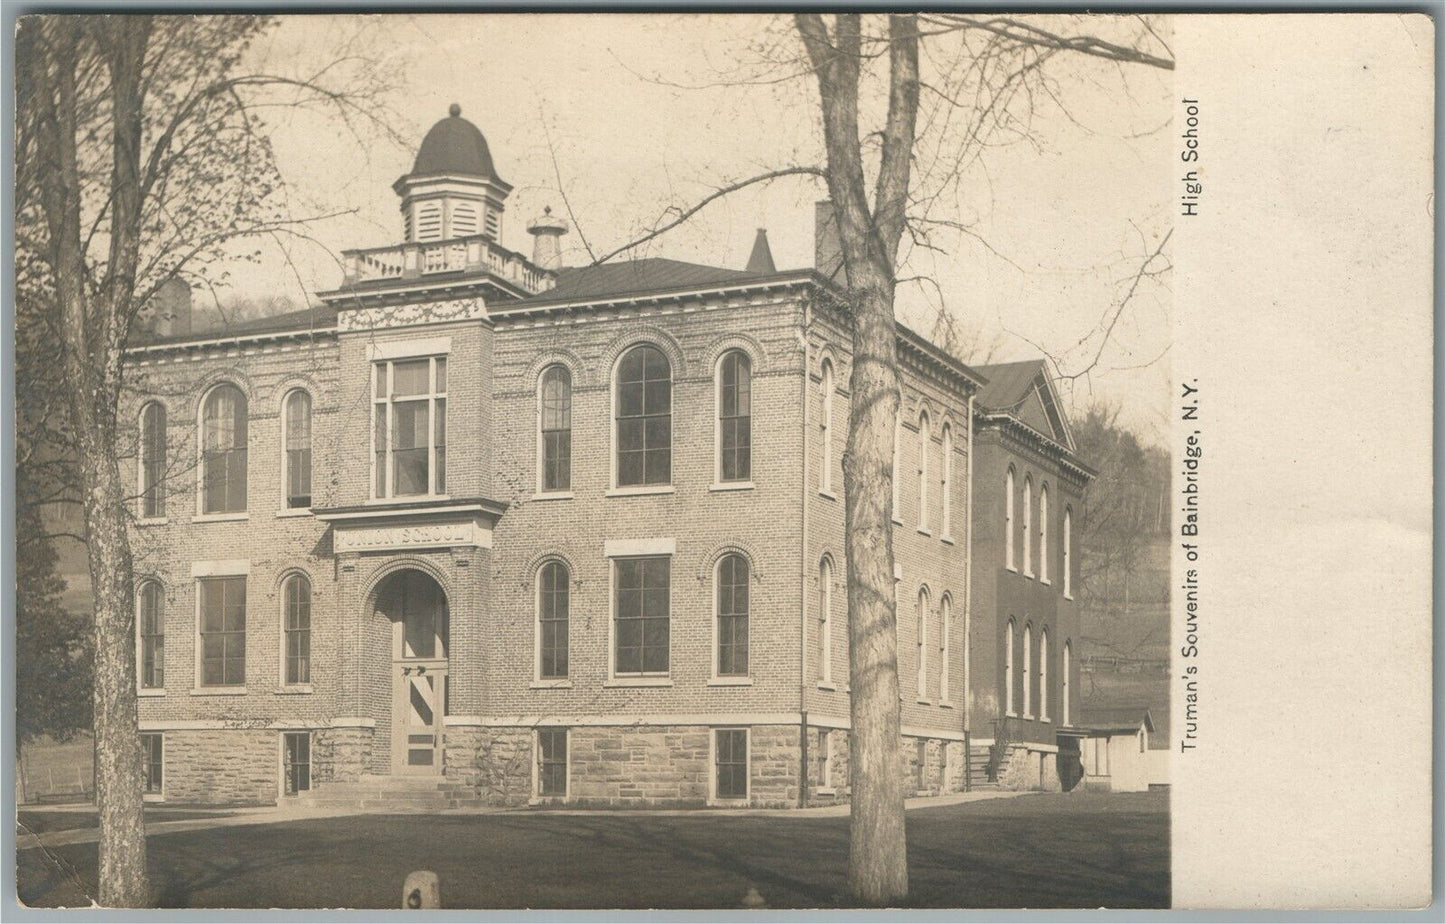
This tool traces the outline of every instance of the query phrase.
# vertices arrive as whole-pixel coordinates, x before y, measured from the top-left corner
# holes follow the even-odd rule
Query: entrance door
[[[393,576],[386,591],[386,604],[392,619],[393,675],[392,766],[395,774],[419,775],[440,774],[442,770],[442,717],[447,713],[447,608],[444,594],[434,580],[421,572],[407,571]]]
[[[396,725],[394,734],[393,761],[394,772],[404,774],[437,774],[441,772],[442,716],[445,712],[447,674],[445,661],[399,661],[395,666],[398,672],[395,685],[398,695]]]

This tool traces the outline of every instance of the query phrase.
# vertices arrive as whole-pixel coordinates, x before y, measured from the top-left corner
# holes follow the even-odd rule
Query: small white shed
[[[1091,710],[1086,705],[1082,710],[1080,725],[1086,732],[1080,743],[1084,788],[1121,792],[1146,790],[1152,787],[1168,786],[1168,747],[1151,747],[1151,737],[1156,731],[1152,715],[1147,708],[1115,708]]]

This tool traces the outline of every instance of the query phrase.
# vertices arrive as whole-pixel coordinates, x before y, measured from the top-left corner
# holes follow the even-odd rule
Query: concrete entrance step
[[[387,776],[369,775],[350,781],[329,781],[317,784],[313,789],[296,797],[295,804],[301,808],[340,809],[373,812],[424,813],[459,808],[481,807],[483,803],[472,786],[438,777]]]

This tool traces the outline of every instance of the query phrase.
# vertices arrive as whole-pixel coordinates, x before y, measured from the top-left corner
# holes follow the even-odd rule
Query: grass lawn
[[[352,816],[159,835],[149,839],[149,867],[159,907],[399,908],[403,879],[410,870],[431,869],[440,875],[443,905],[455,908],[737,908],[751,886],[762,894],[769,907],[835,907],[845,903],[848,818],[731,815],[722,811],[676,815],[515,813],[471,816]],[[1168,794],[1038,794],[911,811],[908,816],[911,905],[941,907],[1167,907],[1170,901]],[[87,905],[95,882],[96,847],[92,844],[19,852],[19,899],[32,906]]]

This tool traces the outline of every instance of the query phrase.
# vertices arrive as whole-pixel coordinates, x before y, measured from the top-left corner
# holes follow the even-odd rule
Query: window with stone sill
[[[670,364],[663,352],[654,346],[644,344],[633,347],[624,354],[617,368],[615,423],[616,460],[616,486],[621,487],[670,484],[671,480],[672,410],[672,381]]]
[[[724,355],[718,369],[719,478],[721,482],[748,481],[751,477],[751,369],[749,357],[741,351],[733,350]]]
[[[569,664],[569,619],[570,611],[569,574],[566,565],[556,560],[543,565],[538,574],[538,677],[543,680],[559,680],[568,678]]]
[[[202,408],[201,431],[201,514],[206,515],[244,512],[247,507],[247,470],[248,414],[246,396],[235,385],[223,384],[212,389],[207,395]]]
[[[542,375],[539,388],[539,417],[541,452],[541,492],[558,492],[570,490],[571,424],[572,388],[571,374],[565,366],[554,365],[547,368]]]
[[[283,585],[283,619],[285,647],[285,684],[289,686],[305,685],[311,683],[311,586],[309,580],[302,574],[293,574],[286,579]]]
[[[749,564],[742,555],[732,553],[722,557],[718,564],[716,574],[716,674],[721,677],[746,677],[749,672]]]
[[[142,689],[164,689],[164,593],[159,583],[152,580],[142,582],[138,597],[138,614],[137,625],[139,636],[139,681]]]
[[[378,498],[436,495],[446,494],[446,439],[447,361],[445,357],[431,357],[381,361],[373,364],[373,494]]]
[[[613,562],[615,591],[614,610],[615,661],[613,673],[617,676],[660,676],[668,674],[670,667],[670,559],[666,557],[618,559]]]
[[[288,394],[283,405],[283,443],[285,508],[290,509],[302,509],[311,507],[312,458],[312,402],[310,394],[303,390],[297,389]]]
[[[240,686],[245,683],[246,601],[246,578],[241,576],[204,578],[198,581],[200,604],[200,687]]]
[[[140,465],[141,473],[142,517],[149,519],[165,517],[165,510],[163,485],[167,459],[167,417],[165,407],[158,402],[153,401],[146,404],[141,413],[141,456]]]

